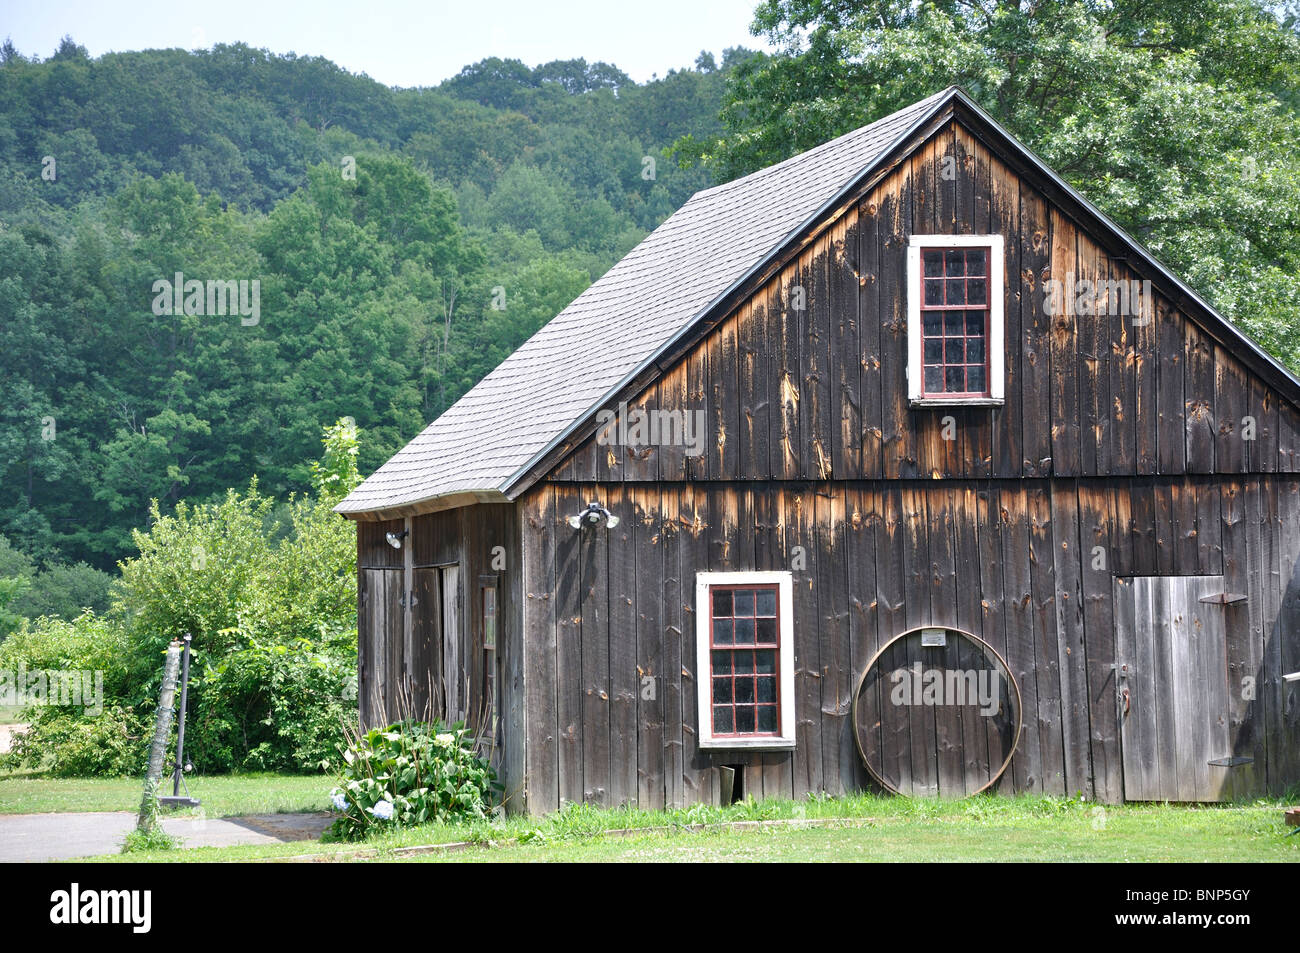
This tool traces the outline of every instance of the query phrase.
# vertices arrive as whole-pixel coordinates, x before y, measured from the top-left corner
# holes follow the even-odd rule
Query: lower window
[[[790,572],[757,572],[749,573],[698,573],[696,586],[699,735],[702,748],[788,748],[794,745],[792,610],[792,584]]]

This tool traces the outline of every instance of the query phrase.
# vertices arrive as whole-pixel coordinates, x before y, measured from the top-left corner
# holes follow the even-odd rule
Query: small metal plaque
[[[946,630],[939,628],[930,628],[921,630],[921,643],[923,647],[946,647]]]

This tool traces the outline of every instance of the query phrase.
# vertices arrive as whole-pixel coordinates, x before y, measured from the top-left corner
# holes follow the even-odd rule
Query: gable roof
[[[1300,405],[1300,381],[1166,269],[1125,232],[1071,188],[958,88],[952,87],[882,119],[773,166],[695,194],[618,263],[349,494],[334,510],[344,515],[380,517],[514,498],[533,482],[537,464],[710,316],[732,301],[730,296],[836,207],[916,133],[956,106],[1001,140],[1052,187],[1052,199],[1062,200],[1109,232],[1133,257],[1162,275],[1178,306],[1207,315],[1213,336],[1230,345],[1236,355]]]

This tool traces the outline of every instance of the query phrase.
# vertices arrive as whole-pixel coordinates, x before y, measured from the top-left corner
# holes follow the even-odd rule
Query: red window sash
[[[707,686],[710,723],[713,737],[742,739],[757,738],[782,738],[782,719],[781,662],[782,644],[781,617],[782,609],[780,587],[772,584],[739,584],[711,584],[707,591],[709,622],[709,676]],[[757,730],[759,707],[773,707],[776,715],[775,731],[718,732],[714,720],[714,707],[728,707],[732,709],[733,727],[736,723],[735,680],[735,652],[740,651],[755,653],[760,650],[769,650],[775,653],[772,677],[774,685],[774,703],[757,703],[757,664],[755,659],[755,671],[746,676],[755,680],[755,702],[738,704],[754,708],[755,726]],[[736,620],[736,615],[714,617],[713,596],[715,592],[728,590],[772,591],[775,596],[775,642],[758,642],[757,623],[755,629],[755,641],[752,645],[716,644],[714,622],[718,618]],[[713,651],[726,651],[732,654],[731,674],[722,676],[732,683],[732,702],[715,704],[713,698],[714,673],[713,668]],[[751,615],[738,618],[747,619],[769,618]]]
[[[981,247],[985,252],[985,275],[981,276],[985,282],[985,305],[927,305],[925,299],[925,255],[929,252],[943,253],[954,249],[947,246],[922,246],[919,250],[918,287],[911,290],[920,302],[921,368],[920,390],[922,398],[940,398],[953,399],[990,397],[992,392],[991,359],[990,345],[991,335],[991,270],[993,266],[992,245],[982,246],[961,246],[962,252]],[[938,366],[945,369],[950,366],[945,359],[941,364],[927,364],[924,354],[925,334],[925,313],[930,312],[944,312],[949,311],[983,311],[985,389],[981,391],[931,391],[925,385],[925,368]],[[938,276],[931,276],[931,280],[949,281],[946,272]],[[969,337],[964,331],[965,316],[963,313],[963,349]],[[950,336],[941,334],[936,339],[946,343]]]

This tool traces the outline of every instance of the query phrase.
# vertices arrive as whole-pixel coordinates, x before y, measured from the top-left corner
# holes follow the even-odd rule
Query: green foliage
[[[51,777],[138,776],[144,772],[152,721],[148,714],[118,705],[106,705],[100,715],[90,716],[77,709],[46,707],[31,709],[32,722],[26,731],[14,737],[11,751],[2,758],[14,767],[38,767]]]
[[[354,738],[346,750],[338,785],[331,794],[337,816],[328,833],[332,839],[357,840],[381,830],[427,823],[483,820],[490,809],[498,786],[489,763],[474,754],[472,737],[460,722],[450,726],[411,720],[371,730]]]
[[[36,573],[27,592],[14,602],[13,609],[30,620],[47,615],[69,621],[87,609],[101,613],[108,608],[112,576],[83,562],[73,564],[50,564]]]
[[[9,606],[26,591],[30,584],[26,578],[18,576],[7,578],[0,578],[0,641],[2,641],[18,627],[22,617],[10,610]]]
[[[232,490],[211,503],[181,503],[167,516],[154,505],[151,530],[134,534],[138,555],[124,561],[107,615],[87,612],[70,621],[47,616],[23,625],[0,646],[0,663],[9,668],[102,671],[105,707],[101,715],[63,706],[30,708],[31,730],[16,743],[10,762],[62,774],[131,774],[141,770],[147,730],[156,707],[163,654],[168,643],[188,633],[193,637],[186,754],[199,771],[261,770],[318,771],[338,749],[340,725],[353,722],[356,712],[355,527],[331,512],[335,497],[293,497],[279,504],[253,484],[243,494]],[[349,424],[341,420],[326,432],[326,456],[316,471],[336,476],[344,485],[355,479],[356,436]]]
[[[121,852],[125,854],[154,851],[172,850],[180,846],[176,839],[165,832],[160,823],[157,793],[160,784],[158,780],[150,780],[144,799],[144,809],[146,813],[141,824],[129,832],[124,839]]]
[[[715,137],[682,136],[677,143],[678,158],[688,165],[703,160],[722,181],[786,158],[954,84],[961,85],[1003,125],[1283,362],[1300,368],[1300,106],[1300,34],[1281,8],[1250,0],[1095,3],[1082,0],[1014,5],[991,0],[909,3],[887,0],[848,4],[808,0],[765,0],[756,9],[753,32],[766,35],[779,54],[746,59],[734,70],[721,116],[726,130]]]
[[[145,830],[133,829],[127,833],[124,839],[121,853],[126,854],[155,851],[164,851],[176,849],[180,846],[175,838],[165,832],[161,826],[155,826]]]
[[[70,565],[51,561],[40,569],[29,555],[13,547],[7,538],[0,536],[0,640],[15,629],[20,618],[33,619],[46,615],[70,620],[88,608],[101,613],[107,607],[111,576],[84,563]]]
[[[676,135],[715,132],[727,68],[678,71],[640,86],[610,65],[572,60],[527,67],[514,61],[484,60],[436,89],[393,90],[319,58],[274,55],[236,43],[194,53],[171,49],[90,57],[73,42],[45,62],[11,50],[0,58],[0,379],[7,381],[0,416],[0,527],[39,565],[80,562],[106,571],[133,550],[132,534],[184,501],[213,501],[254,478],[274,498],[321,489],[310,466],[322,427],[349,415],[368,436],[354,460],[361,473],[375,469],[707,181],[705,174],[660,161],[655,176],[643,179],[643,157],[658,158]],[[259,281],[260,319],[246,326],[235,314],[153,314],[153,282],[179,274],[190,280]],[[71,615],[68,593],[14,609]],[[42,178],[41,156],[57,160],[54,179]],[[493,307],[497,286],[505,290],[505,311]]]

